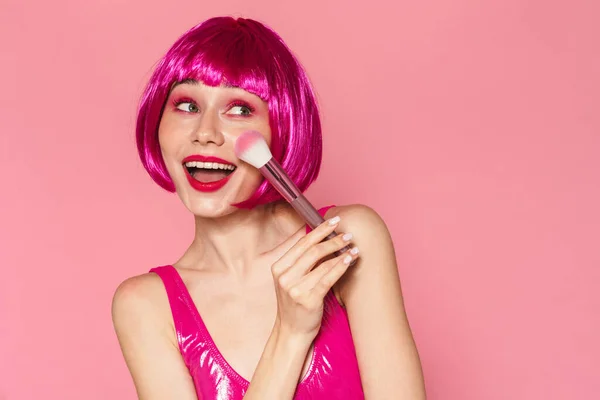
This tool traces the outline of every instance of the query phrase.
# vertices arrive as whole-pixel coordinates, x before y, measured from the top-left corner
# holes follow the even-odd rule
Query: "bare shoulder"
[[[425,399],[424,381],[419,358],[406,313],[394,247],[388,229],[379,214],[369,207],[361,205],[352,205],[332,208],[326,217],[340,216],[339,232],[350,232],[354,235],[353,242],[361,250],[356,266],[349,268],[337,284],[339,293],[347,312],[360,369],[361,380],[366,398],[390,398],[390,393],[394,393],[394,398]]]
[[[335,206],[329,209],[326,214],[327,218],[335,216],[345,217],[354,222],[358,222],[383,223],[381,216],[372,208],[366,205],[362,204],[351,204],[349,205],[343,205]]]
[[[121,282],[115,291],[113,298],[113,307],[117,307],[119,309],[124,306],[129,306],[138,308],[143,307],[149,303],[154,303],[157,299],[157,294],[164,290],[162,282],[159,276],[154,273],[143,273],[145,274],[138,275],[128,278]]]
[[[390,279],[394,281],[399,280],[395,256],[394,246],[387,226],[380,215],[371,207],[360,204],[353,204],[333,207],[327,211],[326,218],[339,216],[341,220],[339,224],[338,233],[353,233],[353,245],[359,248],[360,256],[356,265],[349,269],[334,287],[334,291],[341,304],[347,306],[351,297],[361,296],[361,288],[368,287],[374,288],[380,284],[377,280]]]
[[[112,303],[112,318],[118,335],[120,329],[124,329],[131,325],[140,325],[141,319],[146,324],[154,324],[156,325],[165,323],[165,313],[169,311],[168,299],[162,281],[158,275],[154,273],[146,273],[128,278],[119,284],[113,296]]]
[[[326,218],[337,216],[341,218],[340,225],[340,230],[350,232],[354,235],[357,244],[367,245],[364,250],[368,250],[372,243],[378,242],[377,248],[382,249],[391,245],[389,231],[386,224],[380,215],[372,208],[368,206],[360,204],[334,206],[326,212]]]
[[[126,363],[135,384],[138,398],[146,400],[173,398],[184,400],[197,399],[192,379],[179,350],[168,299],[161,277],[153,273],[147,273],[126,279],[119,285],[114,294],[112,304],[112,318],[117,337]]]

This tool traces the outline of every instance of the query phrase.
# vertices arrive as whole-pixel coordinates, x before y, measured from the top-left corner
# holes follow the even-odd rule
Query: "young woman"
[[[250,399],[425,399],[425,392],[419,358],[405,313],[393,247],[388,230],[378,215],[368,207],[355,205],[323,208],[326,222],[309,233],[302,220],[253,167],[234,157],[235,139],[248,129],[262,133],[272,152],[302,191],[317,178],[321,160],[321,127],[315,97],[303,68],[276,33],[254,20],[224,17],[210,19],[186,32],[161,59],[142,97],[137,124],[138,147],[142,163],[156,182],[165,189],[176,192],[195,220],[195,234],[188,249],[176,262],[126,280],[117,288],[113,301],[113,319],[117,336],[140,399]],[[333,253],[349,245],[351,250],[338,257]],[[339,233],[335,239],[322,241],[332,231]]]

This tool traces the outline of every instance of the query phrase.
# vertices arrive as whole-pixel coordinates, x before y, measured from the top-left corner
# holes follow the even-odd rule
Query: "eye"
[[[252,107],[246,104],[233,104],[229,110],[227,114],[231,114],[243,116],[248,116],[252,114],[254,110]]]
[[[179,110],[186,112],[193,113],[197,113],[199,110],[196,104],[192,102],[184,101],[185,102],[180,102],[176,104],[176,108]]]

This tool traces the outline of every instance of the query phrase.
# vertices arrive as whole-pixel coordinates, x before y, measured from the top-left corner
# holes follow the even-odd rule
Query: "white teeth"
[[[213,162],[207,162],[191,161],[185,163],[185,166],[189,168],[194,167],[194,168],[207,169],[215,169],[234,170],[236,166],[232,165]]]

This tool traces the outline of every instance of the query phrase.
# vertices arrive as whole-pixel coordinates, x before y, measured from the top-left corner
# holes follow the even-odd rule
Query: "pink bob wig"
[[[268,103],[271,134],[271,151],[300,189],[304,192],[318,176],[322,157],[321,125],[315,96],[304,69],[279,36],[273,31],[260,23],[250,19],[223,17],[215,17],[195,26],[178,39],[158,64],[142,96],[137,119],[136,136],[139,155],[144,166],[154,181],[167,191],[174,192],[175,188],[163,162],[158,137],[158,127],[167,98],[173,85],[188,79],[194,79],[210,86],[228,85],[238,87],[256,95]],[[249,208],[283,199],[265,179],[254,194],[244,202],[234,205],[240,208]]]

